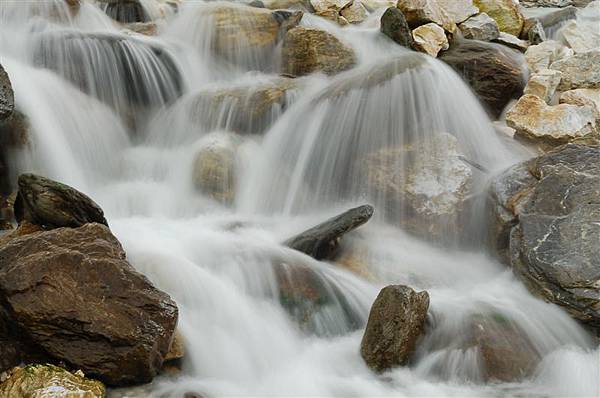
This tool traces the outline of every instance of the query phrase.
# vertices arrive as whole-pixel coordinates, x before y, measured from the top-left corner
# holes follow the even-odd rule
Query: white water
[[[600,352],[590,336],[558,307],[535,300],[505,267],[486,257],[476,238],[482,227],[484,214],[475,212],[468,250],[435,246],[410,236],[394,225],[401,220],[386,215],[387,200],[362,190],[351,162],[378,149],[401,145],[416,139],[432,143],[443,131],[454,135],[465,158],[485,167],[487,174],[473,170],[475,195],[495,171],[519,160],[500,140],[476,100],[456,75],[437,61],[417,58],[419,66],[374,84],[363,76],[395,61],[394,74],[415,58],[378,34],[378,12],[361,26],[343,29],[308,14],[301,24],[326,29],[351,45],[359,56],[359,67],[333,78],[318,76],[297,79],[298,87],[286,93],[286,107],[272,107],[264,136],[243,136],[239,153],[238,196],[229,208],[196,191],[191,181],[195,153],[213,137],[222,137],[239,110],[234,104],[195,109],[193,99],[198,93],[234,87],[253,88],[278,80],[245,52],[241,65],[224,67],[207,46],[211,28],[200,24],[211,5],[196,1],[183,4],[177,16],[167,13],[158,38],[131,37],[122,33],[92,2],[85,2],[75,18],[58,1],[35,2],[0,2],[0,61],[12,79],[18,109],[29,117],[32,128],[29,148],[11,156],[15,172],[33,171],[67,183],[89,194],[103,207],[112,230],[124,246],[133,265],[174,298],[180,309],[180,325],[187,351],[181,375],[160,377],[152,385],[126,392],[140,396],[179,397],[188,391],[214,396],[599,396]],[[396,282],[427,290],[431,297],[429,326],[413,364],[379,376],[369,372],[358,352],[369,307],[382,286]],[[532,377],[519,383],[484,383],[478,351],[468,341],[474,315],[506,319],[523,333],[542,359]],[[282,240],[348,207],[369,201],[375,205],[377,217],[342,242],[344,251],[368,266],[365,278],[334,264],[319,262],[279,245]],[[308,269],[325,298],[301,329],[279,302],[280,271],[293,278],[295,269]],[[54,45],[43,47],[49,56],[64,60],[43,69],[35,55],[36,42],[58,37]],[[65,32],[75,33],[72,46],[81,58],[75,65],[61,35]],[[129,69],[114,67],[125,47]],[[97,37],[117,39],[118,47],[97,42]],[[130,70],[140,77],[125,89]],[[167,58],[161,60],[152,49],[158,47]],[[164,5],[145,1],[150,10]],[[269,59],[279,62],[276,47]],[[445,226],[454,232],[458,225]]]

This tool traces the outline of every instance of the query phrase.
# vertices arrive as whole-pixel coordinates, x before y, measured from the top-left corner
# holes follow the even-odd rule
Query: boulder
[[[22,174],[18,180],[18,193],[15,205],[15,219],[20,223],[24,220],[44,227],[49,229],[63,227],[78,227],[88,223],[98,223],[108,226],[102,210],[94,201],[84,194],[64,184],[33,174]]]
[[[600,123],[600,89],[576,89],[561,93],[559,100],[560,103],[575,105],[580,106],[588,106],[594,109],[596,115],[597,123]]]
[[[559,32],[559,36],[576,54],[596,50],[600,47],[600,31],[598,27],[599,20],[592,24],[583,24],[576,20],[568,21],[565,26],[563,26]]]
[[[534,73],[540,70],[549,68],[552,63],[561,59],[569,57],[572,55],[572,50],[558,42],[553,40],[549,40],[537,45],[533,45],[528,47],[525,53],[525,59],[528,65],[530,72]]]
[[[492,228],[500,234],[495,235],[495,242],[508,242],[507,250],[513,270],[525,283],[532,293],[562,307],[576,319],[593,328],[600,329],[600,230],[597,225],[600,215],[600,147],[596,145],[575,144],[571,143],[560,147],[539,157],[513,167],[495,180],[490,189],[490,209],[499,209],[505,214],[499,217],[493,217]],[[521,181],[517,185],[512,181]],[[497,210],[491,212],[498,214]]]
[[[414,29],[412,33],[416,49],[431,56],[436,57],[441,50],[448,50],[449,44],[444,29],[434,23],[431,23],[422,25]]]
[[[490,17],[485,13],[481,13],[468,19],[459,25],[459,28],[463,36],[468,39],[487,41],[490,41],[498,38],[500,33],[498,26],[495,20]]]
[[[238,156],[237,151],[240,141],[234,135],[218,134],[211,134],[200,148],[194,159],[192,167],[192,178],[195,188],[217,201],[226,204],[230,204],[234,201],[236,189],[237,168]]]
[[[331,259],[335,257],[342,236],[364,224],[372,217],[374,210],[372,206],[368,205],[364,205],[359,207],[351,209],[301,233],[285,241],[283,244],[291,248],[304,253],[318,260]]]
[[[452,33],[456,31],[456,24],[445,10],[437,4],[437,0],[399,0],[397,6],[404,14],[409,25],[413,29],[419,26],[432,22],[442,26],[447,31]]]
[[[536,96],[527,94],[523,96],[506,115],[507,124],[516,130],[515,135],[546,147],[563,144],[575,139],[597,134],[594,110],[590,107],[565,104],[550,106],[542,99]]]
[[[514,51],[499,46],[478,41],[466,40],[454,40],[449,50],[442,53],[439,58],[450,66],[467,81],[480,100],[487,108],[493,117],[497,117],[502,113],[505,107],[512,99],[520,97],[523,91],[525,84],[521,67],[521,63]]]
[[[383,198],[388,205],[386,218],[399,222],[405,229],[414,234],[435,241],[447,240],[450,235],[448,229],[456,228],[472,183],[472,171],[468,164],[462,161],[456,138],[448,133],[436,133],[426,139],[402,146],[384,148],[374,152],[359,161],[368,190],[374,197]]]
[[[429,304],[429,296],[427,292],[416,292],[408,286],[391,285],[382,289],[374,302],[370,311],[368,320],[361,344],[361,356],[369,367],[378,373],[394,367],[406,365],[410,359],[416,348],[418,340],[424,332]]]
[[[72,373],[62,368],[52,365],[46,364],[44,365],[30,365],[23,367],[19,367],[12,369],[8,375],[6,380],[0,384],[0,397],[5,398],[18,398],[22,397],[41,398],[49,397],[56,398],[104,398],[106,395],[106,390],[103,384],[98,381],[86,378],[81,371]]]
[[[530,18],[524,21],[523,29],[519,38],[523,40],[527,40],[530,44],[534,45],[539,44],[547,40],[546,35],[544,28],[542,24],[538,18]]]
[[[414,49],[415,45],[411,30],[401,10],[396,7],[389,7],[384,13],[381,18],[380,30],[384,34],[389,37],[395,42],[400,45],[410,49]]]
[[[7,73],[4,69],[0,63],[0,121],[8,118],[12,113],[14,109],[14,95],[11,83]]]
[[[495,42],[520,51],[524,53],[529,46],[529,42],[522,40],[515,36],[504,32],[500,32],[499,37],[493,40]]]
[[[518,3],[513,0],[474,0],[475,5],[479,8],[480,12],[484,12],[494,19],[495,19],[499,27],[500,31],[511,34],[518,37],[520,35],[524,22],[524,18],[519,9]]]
[[[122,385],[149,382],[158,372],[169,349],[177,321],[178,309],[168,295],[158,290],[128,263],[121,245],[105,225],[93,223],[77,228],[61,228],[28,234],[11,240],[0,247],[0,306],[7,316],[11,325],[19,330],[21,338],[32,342],[55,361],[62,361],[110,385]]]
[[[356,23],[360,23],[364,21],[368,17],[368,13],[366,9],[363,5],[359,0],[354,0],[340,10],[340,15],[347,20],[350,24]]]
[[[295,27],[287,32],[283,40],[282,61],[282,69],[283,73],[295,76],[300,76],[309,74],[315,72],[322,72],[328,75],[333,75],[351,68],[356,64],[356,57],[352,49],[344,44],[333,35],[325,31],[315,28]]]
[[[561,80],[561,73],[557,71],[548,69],[540,69],[538,72],[531,76],[523,93],[534,95],[542,99],[547,103],[550,103]]]
[[[600,88],[600,68],[597,66],[600,65],[600,49],[588,52],[576,54],[568,58],[557,60],[550,65],[550,68],[562,72],[562,78],[558,90],[563,91],[580,88]]]
[[[437,6],[444,10],[454,23],[460,23],[479,12],[478,8],[473,5],[473,0],[437,0]]]
[[[116,21],[123,23],[142,22],[149,22],[149,16],[146,12],[140,0],[99,0],[103,9],[107,15]]]

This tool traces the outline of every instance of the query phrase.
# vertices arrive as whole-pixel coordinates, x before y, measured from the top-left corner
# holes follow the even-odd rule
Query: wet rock
[[[0,121],[8,118],[12,113],[14,109],[14,95],[11,83],[7,73],[4,69],[0,63]]]
[[[361,0],[361,3],[371,12],[376,10],[382,8],[396,7],[397,1],[398,0]]]
[[[101,382],[84,377],[83,373],[79,371],[74,373],[69,372],[62,368],[47,364],[45,365],[30,365],[23,367],[18,367],[11,370],[4,382],[0,384],[0,397],[7,398],[31,397],[74,398],[104,398],[106,394],[105,387]]]
[[[295,76],[300,76],[309,74],[315,72],[322,72],[329,75],[333,75],[346,70],[352,68],[356,62],[356,58],[352,49],[344,44],[334,36],[327,32],[319,29],[301,27],[297,27],[288,31],[285,36],[283,42],[282,67],[284,73]]]
[[[588,52],[576,54],[568,58],[557,60],[550,65],[550,68],[562,72],[562,78],[558,90],[563,91],[580,88],[600,88],[600,69],[598,66],[600,63],[600,50],[596,50]]]
[[[368,17],[368,13],[366,9],[359,0],[353,0],[352,2],[340,10],[340,15],[347,20],[351,24],[364,22],[363,21]]]
[[[383,13],[381,20],[380,29],[382,33],[389,37],[395,42],[400,45],[413,50],[415,45],[411,30],[401,10],[396,7],[390,7]]]
[[[371,309],[365,332],[361,344],[361,356],[372,370],[379,372],[398,366],[402,366],[407,364],[416,348],[417,343],[424,331],[425,323],[429,306],[429,296],[427,292],[416,292],[409,287],[398,285],[390,285],[381,290]]]
[[[437,57],[438,53],[443,50],[447,50],[449,48],[449,44],[443,28],[438,25],[433,23],[429,23],[418,27],[412,31],[415,44],[415,48],[420,51],[428,54],[434,57]]]
[[[500,32],[499,37],[493,40],[495,42],[520,51],[524,53],[529,46],[529,42],[522,40],[517,37],[513,35],[508,34],[504,32]]]
[[[147,36],[156,36],[158,32],[158,28],[156,22],[137,22],[133,23],[129,23],[124,26],[127,31],[133,32]]]
[[[468,19],[459,25],[461,32],[465,38],[469,39],[487,41],[493,40],[499,37],[500,32],[496,21],[484,13],[481,13]]]
[[[535,18],[531,18],[526,20],[525,20],[522,32],[521,31],[520,39],[529,41],[530,44],[534,45],[539,44],[547,40],[544,28],[542,24],[539,19]]]
[[[494,19],[495,19],[501,31],[518,37],[520,35],[524,22],[524,18],[519,9],[518,3],[512,0],[474,0],[475,5],[479,8],[480,12],[484,12]]]
[[[550,146],[563,144],[578,138],[596,134],[594,110],[590,107],[562,104],[555,106],[548,106],[545,101],[535,95],[524,95],[506,115],[507,124],[516,130],[515,135],[537,143]]]
[[[98,223],[108,226],[102,210],[94,201],[84,194],[64,184],[33,174],[22,174],[18,180],[19,191],[15,205],[15,218],[20,223],[24,220],[48,228],[71,227],[78,227],[88,223]]]
[[[522,93],[525,85],[520,63],[512,50],[506,49],[490,44],[469,40],[455,40],[451,45],[449,50],[442,53],[439,58],[450,66],[467,81],[480,100],[494,117],[498,117],[511,99],[518,98]]]
[[[0,193],[6,196],[13,192],[15,187],[12,181],[14,172],[10,170],[10,166],[7,160],[14,151],[25,150],[31,144],[30,137],[30,126],[28,118],[22,113],[15,109],[10,116],[3,120],[0,120]]]
[[[139,0],[99,0],[106,14],[115,20],[122,23],[143,22],[149,22],[149,17],[145,11],[143,6]]]
[[[456,137],[446,133],[439,133],[424,141],[419,141],[400,147],[385,148],[370,154],[360,162],[370,192],[379,198],[385,198],[385,202],[389,204],[387,219],[396,220],[406,229],[419,236],[438,241],[448,238],[448,229],[456,226],[472,183],[472,169],[461,160]]]
[[[367,222],[373,214],[374,210],[372,206],[368,205],[364,205],[359,207],[351,209],[301,233],[285,241],[284,245],[304,253],[318,260],[331,259],[335,256],[341,237],[345,234],[353,230]]]
[[[149,382],[159,371],[170,346],[177,321],[177,307],[168,295],[158,290],[142,275],[136,272],[126,259],[121,245],[105,226],[100,224],[87,224],[78,228],[62,228],[29,234],[12,240],[0,247],[0,302],[12,325],[20,330],[23,337],[29,339],[56,361],[63,361],[110,385],[120,385]]]
[[[530,377],[541,360],[541,356],[529,338],[519,326],[508,318],[500,314],[485,315],[481,314],[471,317],[473,343],[478,348],[483,368],[483,377],[487,381],[517,382]]]
[[[230,204],[234,202],[237,173],[237,148],[241,141],[232,135],[212,134],[206,141],[199,150],[194,159],[193,164],[192,178],[195,187],[201,192],[219,202],[226,204]]]
[[[549,40],[537,45],[529,46],[525,53],[525,59],[529,67],[529,70],[533,73],[537,72],[540,70],[549,68],[551,64],[558,60],[572,56],[572,50],[558,42],[553,40]]]
[[[411,28],[415,28],[422,25],[432,22],[442,26],[447,31],[452,33],[456,31],[456,25],[449,14],[443,8],[439,6],[435,0],[399,0],[397,6],[404,14]]]
[[[560,103],[575,105],[580,106],[588,106],[595,110],[596,118],[598,123],[600,123],[600,89],[576,89],[561,93],[559,100]]]
[[[309,12],[315,11],[314,10],[309,0],[262,0],[262,2],[266,8],[273,10],[279,10],[283,9],[298,10]]]
[[[212,49],[220,57],[235,64],[251,67],[270,67],[271,54],[287,30],[299,24],[303,15],[303,11],[271,10],[224,3],[218,3],[213,7],[208,9],[201,23],[212,24],[214,31],[212,38]]]
[[[550,103],[561,80],[561,73],[557,71],[548,69],[541,69],[535,74],[531,76],[523,93],[534,95],[542,99],[547,103]]]
[[[598,245],[600,230],[597,225],[600,214],[600,147],[596,145],[567,144],[537,158],[513,167],[495,181],[491,188],[492,208],[500,208],[507,214],[495,220],[507,220],[509,215],[513,216],[509,223],[493,225],[496,231],[503,231],[497,238],[497,242],[509,242],[508,251],[513,270],[526,284],[532,293],[562,307],[576,319],[594,328],[600,328],[600,249]],[[505,188],[515,180],[520,180],[521,184]]]

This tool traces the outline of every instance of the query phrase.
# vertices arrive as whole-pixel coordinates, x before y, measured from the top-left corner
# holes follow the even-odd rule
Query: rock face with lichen
[[[509,260],[514,271],[525,283],[532,293],[562,307],[576,319],[593,328],[600,329],[600,229],[597,224],[600,217],[600,147],[593,145],[567,144],[537,158],[513,167],[494,180],[490,188],[488,204],[491,216],[490,236],[492,244],[502,258]]]
[[[352,49],[344,44],[334,36],[327,32],[319,29],[301,27],[297,27],[288,31],[285,36],[283,42],[282,68],[284,73],[295,76],[301,76],[316,72],[321,72],[329,75],[333,75],[346,70],[354,66],[356,62],[356,58]]]
[[[424,331],[429,305],[429,296],[427,292],[416,292],[408,286],[390,285],[381,290],[372,306],[361,344],[361,355],[368,367],[377,372],[384,371],[394,367],[407,364],[415,350],[419,339]]]
[[[475,5],[479,8],[480,11],[485,13],[496,21],[501,31],[518,37],[522,30],[524,22],[524,18],[519,9],[518,3],[513,0],[474,0]]]
[[[8,375],[6,380],[0,384],[0,398],[18,398],[22,397],[37,398],[104,398],[107,394],[104,386],[101,382],[87,378],[80,372],[71,373],[66,370],[59,367],[46,364],[48,365],[30,365],[23,367],[18,367],[11,370]]]

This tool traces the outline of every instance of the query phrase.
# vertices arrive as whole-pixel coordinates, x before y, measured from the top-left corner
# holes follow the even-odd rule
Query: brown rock
[[[63,361],[111,385],[120,385],[149,382],[157,374],[169,349],[177,321],[177,307],[168,295],[158,290],[142,275],[136,272],[127,261],[122,247],[106,226],[93,223],[77,228],[62,228],[29,234],[12,240],[0,248],[0,302],[12,325],[20,330],[22,337],[30,340],[56,361]]]
[[[371,309],[365,332],[361,344],[361,355],[369,367],[375,371],[380,372],[396,366],[401,366],[407,364],[416,348],[418,340],[423,333],[429,305],[429,296],[427,292],[416,292],[408,286],[390,285],[381,290]]]

